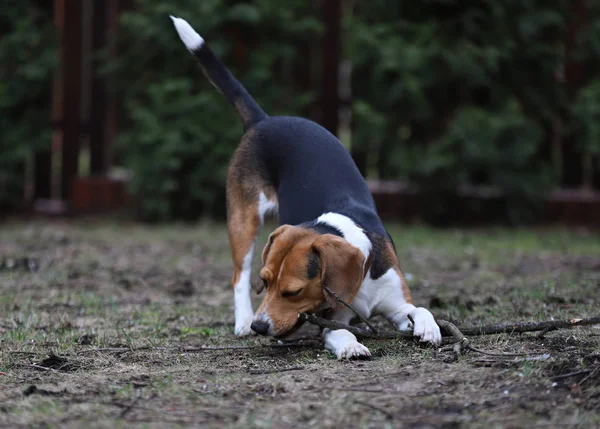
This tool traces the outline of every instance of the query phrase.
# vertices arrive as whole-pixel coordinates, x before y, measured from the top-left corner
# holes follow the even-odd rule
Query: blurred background
[[[203,76],[173,29],[169,13],[188,20],[269,114],[301,115],[315,120],[340,137],[370,185],[383,217],[442,225],[554,223],[600,226],[600,2],[585,0],[554,1],[352,0],[2,0],[0,11],[0,213],[63,215],[127,213],[145,221],[194,220],[204,216],[223,217],[225,212],[224,187],[227,164],[243,131],[233,110]]]

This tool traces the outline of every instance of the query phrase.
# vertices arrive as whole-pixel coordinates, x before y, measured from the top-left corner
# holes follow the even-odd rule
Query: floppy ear
[[[262,259],[263,265],[265,264],[269,251],[270,251],[275,238],[280,235],[282,234],[290,228],[291,228],[291,225],[284,225],[279,227],[274,231],[270,234],[266,245],[262,253]]]
[[[315,253],[319,255],[322,285],[329,287],[340,299],[349,304],[353,299],[357,293],[364,278],[363,271],[364,256],[360,250],[341,238],[330,234],[324,234],[313,242],[312,248]],[[328,302],[333,308],[337,308],[342,305],[326,291],[323,291],[325,297]]]

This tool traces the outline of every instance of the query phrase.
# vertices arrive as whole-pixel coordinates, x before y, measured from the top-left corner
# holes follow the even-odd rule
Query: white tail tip
[[[204,43],[204,39],[190,26],[188,22],[180,18],[170,16],[177,31],[181,39],[186,46],[188,50],[193,51],[199,49]]]

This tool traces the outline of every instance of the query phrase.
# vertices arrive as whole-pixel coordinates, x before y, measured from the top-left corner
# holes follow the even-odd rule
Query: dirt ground
[[[535,333],[473,337],[473,345],[490,352],[517,353],[523,356],[498,357],[471,352],[456,358],[451,351],[441,351],[406,340],[364,341],[373,354],[372,360],[341,362],[322,349],[316,327],[305,328],[295,344],[283,345],[267,338],[237,339],[233,333],[233,305],[227,237],[223,224],[209,224],[151,227],[113,222],[91,223],[39,222],[0,223],[0,427],[122,427],[285,428],[306,427],[329,428],[445,428],[600,427],[600,326],[557,331],[539,337]],[[584,231],[487,229],[481,230],[436,230],[412,226],[395,226],[391,228],[416,304],[429,306],[435,316],[465,327],[505,321],[535,321],[600,315],[600,235]],[[384,320],[373,320],[383,329],[389,329]]]

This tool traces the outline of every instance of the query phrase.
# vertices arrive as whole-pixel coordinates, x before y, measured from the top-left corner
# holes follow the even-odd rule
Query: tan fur
[[[285,233],[290,231],[291,228],[293,233],[299,234],[300,228],[292,229],[293,227],[290,225],[283,225],[278,228],[269,235],[267,243],[262,253],[262,257],[261,258],[264,266],[266,263],[266,259],[270,251],[274,241],[278,237]],[[293,244],[292,236],[286,238],[285,242],[291,245]],[[281,252],[283,249],[278,250]]]
[[[362,252],[357,248],[351,245],[341,237],[329,234],[324,234],[317,239],[313,244],[313,249],[320,255],[321,261],[321,283],[331,289],[339,298],[345,302],[350,303],[358,292],[364,278],[363,268],[364,256]],[[325,296],[330,305],[335,308],[341,304],[326,292]]]
[[[401,280],[402,286],[403,295],[406,303],[413,304],[412,296],[407,284],[400,266],[398,258],[396,253],[391,243],[387,241],[385,251],[383,257],[389,261],[394,269],[397,273]]]
[[[313,311],[328,299],[328,295],[323,291],[322,284],[326,284],[343,299],[349,302],[354,298],[363,280],[363,263],[364,257],[360,251],[341,238],[330,234],[321,235],[311,230],[295,226],[285,225],[275,230],[271,235],[263,253],[264,266],[260,272],[261,278],[268,282],[267,292],[257,314],[264,313],[270,318],[275,336],[286,333],[296,325],[299,313]],[[307,270],[309,257],[314,251],[320,256],[321,266],[320,274],[310,280]],[[299,295],[291,297],[281,296],[285,292],[292,292],[302,289]],[[337,300],[332,305],[337,306]]]
[[[241,119],[243,123],[249,122],[251,117],[251,113],[248,111],[247,106],[244,102],[244,101],[240,99],[241,100],[236,100],[234,103],[234,108]]]
[[[405,279],[403,273],[400,268],[395,268],[395,269],[399,276],[401,280],[402,286],[403,295],[406,303],[411,304],[413,304],[413,300],[412,296]]]
[[[260,226],[260,219],[258,213],[258,203],[244,205],[233,203],[228,218],[228,232],[234,267],[232,279],[232,285],[235,286],[238,282],[243,266],[244,259],[248,253],[254,241]]]
[[[259,213],[259,204],[260,192],[264,193],[269,201],[276,201],[276,192],[270,184],[265,183],[261,177],[250,169],[245,168],[249,151],[248,144],[255,136],[254,130],[250,130],[243,137],[240,144],[234,153],[228,171],[227,183],[228,231],[234,266],[232,281],[233,287],[238,283],[244,259],[252,247],[261,226],[261,221]]]

